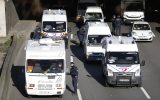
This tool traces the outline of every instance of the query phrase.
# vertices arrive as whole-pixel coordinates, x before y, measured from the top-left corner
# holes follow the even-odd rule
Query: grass
[[[4,38],[1,37],[0,39],[2,40],[3,39],[3,44],[1,41],[0,46],[0,53],[5,53],[9,50],[8,49],[10,46],[12,42],[12,39],[10,38]]]

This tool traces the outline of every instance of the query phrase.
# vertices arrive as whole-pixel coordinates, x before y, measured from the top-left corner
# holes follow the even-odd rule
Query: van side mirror
[[[66,68],[66,75],[70,75],[70,68]]]
[[[145,61],[143,59],[142,62],[140,64],[141,66],[145,66]]]
[[[68,27],[67,30],[69,34],[71,31],[71,27]]]

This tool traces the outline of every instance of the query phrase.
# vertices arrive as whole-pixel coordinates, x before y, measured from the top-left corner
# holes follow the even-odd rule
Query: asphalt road
[[[59,98],[55,96],[47,97],[38,97],[38,96],[30,98],[27,98],[24,89],[24,69],[25,53],[24,49],[25,43],[25,41],[21,43],[21,46],[16,57],[14,62],[11,67],[10,85],[6,88],[10,88],[8,89],[7,100],[60,100],[159,100],[160,84],[159,86],[160,80],[160,72],[159,74],[160,68],[160,53],[159,55],[160,47],[160,34],[155,30],[156,24],[152,23],[151,24],[151,25],[156,36],[153,41],[154,42],[138,42],[138,44],[140,55],[141,60],[145,60],[146,61],[146,65],[142,67],[142,83],[143,83],[142,87],[104,87],[103,84],[102,71],[101,64],[98,62],[92,62],[88,63],[84,60],[83,49],[78,46],[78,42],[74,41],[70,42],[70,47],[67,51],[67,58],[70,58],[70,55],[74,55],[74,61],[77,66],[78,66],[79,70],[79,78],[78,91],[78,95],[73,95],[71,92],[73,88],[71,82],[71,78],[68,74],[67,77],[67,88],[63,96],[63,98]],[[78,29],[76,28],[75,24],[71,23],[69,23],[73,33],[76,33]],[[127,32],[128,28],[129,27],[123,27],[122,31]],[[69,68],[69,65],[70,59],[67,59],[67,65]],[[76,40],[76,36],[74,36],[73,40]]]

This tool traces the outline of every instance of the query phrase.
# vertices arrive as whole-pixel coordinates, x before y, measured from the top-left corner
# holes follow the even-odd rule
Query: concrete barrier
[[[6,37],[6,17],[5,14],[6,16],[5,11],[5,1],[4,0],[0,0],[0,37]]]

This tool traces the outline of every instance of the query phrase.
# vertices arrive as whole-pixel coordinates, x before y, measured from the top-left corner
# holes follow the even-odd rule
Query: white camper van
[[[25,48],[26,52],[25,63],[25,85],[26,93],[29,95],[47,95],[45,96],[53,95],[57,95],[61,96],[63,95],[65,90],[66,90],[66,60],[65,45],[64,40],[53,40],[50,38],[43,38],[39,40],[28,40],[27,44]]]

